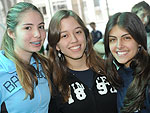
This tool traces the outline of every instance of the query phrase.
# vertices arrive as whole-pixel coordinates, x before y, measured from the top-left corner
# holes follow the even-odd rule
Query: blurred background
[[[40,9],[44,16],[46,25],[45,28],[48,29],[48,26],[51,18],[56,11],[62,9],[69,9],[75,11],[83,20],[91,32],[91,28],[89,25],[90,22],[95,22],[96,24],[96,28],[102,32],[103,33],[104,33],[106,24],[108,20],[109,17],[113,14],[117,12],[121,12],[128,11],[130,12],[133,5],[143,0],[0,0],[0,45],[5,28],[5,23],[7,11],[8,11],[10,7],[19,2],[21,2],[23,1],[32,3],[38,7]],[[146,2],[149,4],[150,4],[150,0],[144,0]],[[45,47],[47,43],[47,42],[45,40]]]

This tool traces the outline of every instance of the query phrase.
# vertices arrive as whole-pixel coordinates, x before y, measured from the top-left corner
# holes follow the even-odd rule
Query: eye
[[[75,32],[78,34],[81,34],[82,32],[83,31],[79,30]]]
[[[122,38],[125,40],[130,40],[132,38],[129,36]]]
[[[45,29],[44,26],[44,25],[38,27],[41,29]]]
[[[117,39],[112,37],[108,39],[110,40],[109,41],[110,43],[115,41]]]
[[[67,34],[63,34],[62,33],[61,38],[67,38]]]
[[[31,28],[32,27],[28,26],[24,28],[27,30],[30,30]]]

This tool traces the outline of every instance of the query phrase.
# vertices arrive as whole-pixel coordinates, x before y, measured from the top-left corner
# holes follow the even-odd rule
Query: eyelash
[[[66,33],[65,35],[62,35],[61,38],[66,38],[67,37]]]
[[[31,29],[31,27],[25,27],[26,31],[27,30]]]
[[[29,27],[25,27],[26,30],[30,30],[32,28],[28,26]],[[39,29],[44,29],[44,26],[39,26]]]
[[[77,34],[82,33],[82,31],[78,31],[76,32]]]
[[[126,40],[132,39],[129,37],[124,37],[125,41]]]
[[[115,38],[111,38],[113,39],[109,39],[109,42],[112,42],[116,40]]]
[[[39,26],[40,29],[44,29],[44,26]]]

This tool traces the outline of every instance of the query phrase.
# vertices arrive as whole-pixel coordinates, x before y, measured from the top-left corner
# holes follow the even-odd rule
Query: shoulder
[[[15,64],[4,55],[4,51],[0,51],[0,98],[1,98],[0,100],[3,101],[12,95],[18,90],[21,88],[18,77],[16,71]]]
[[[16,71],[15,65],[14,62],[9,59],[4,55],[4,51],[2,49],[0,52],[0,73],[2,75],[1,73],[4,72],[12,73],[12,72]]]

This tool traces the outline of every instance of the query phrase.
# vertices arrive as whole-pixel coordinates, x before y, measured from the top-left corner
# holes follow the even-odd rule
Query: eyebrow
[[[131,35],[129,34],[124,34],[120,36],[123,37],[127,35]],[[113,37],[116,38],[116,36],[110,35],[109,36],[109,37]]]
[[[129,34],[124,34],[120,37],[123,37],[127,35],[131,35]]]
[[[75,29],[81,28],[82,30],[82,27],[78,26],[80,27],[76,27]]]
[[[25,25],[34,25],[31,23],[24,23],[26,24],[22,24]],[[42,22],[37,25],[45,24],[46,23]]]
[[[74,29],[80,29],[78,28],[82,29],[82,27],[77,27]],[[64,33],[68,31],[62,31],[59,33]]]

